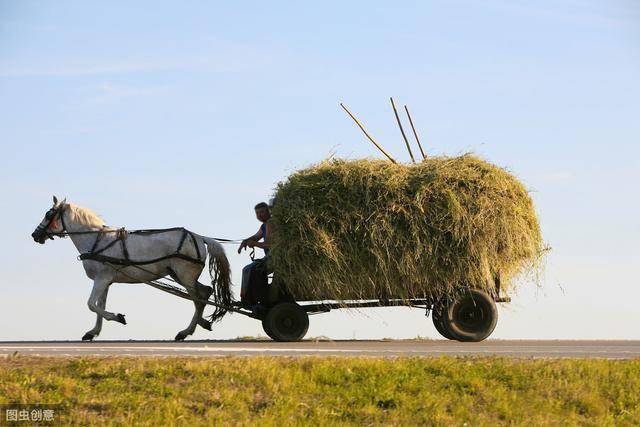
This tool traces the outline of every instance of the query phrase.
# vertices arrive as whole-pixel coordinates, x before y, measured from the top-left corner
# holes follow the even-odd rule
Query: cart
[[[498,315],[496,303],[511,302],[510,297],[500,296],[500,281],[498,276],[494,278],[495,289],[490,293],[480,289],[466,288],[460,291],[457,298],[436,297],[421,299],[379,299],[357,300],[331,300],[317,301],[295,300],[281,282],[274,282],[272,273],[269,277],[269,285],[267,298],[258,310],[249,310],[236,301],[230,306],[222,306],[210,300],[197,300],[206,304],[214,306],[261,321],[265,333],[276,342],[293,342],[302,340],[308,331],[310,315],[322,314],[337,309],[356,309],[380,307],[396,307],[403,306],[423,309],[427,318],[430,314],[435,328],[444,338],[464,342],[479,342],[490,336],[497,323]],[[192,301],[192,297],[182,288],[168,283],[155,281],[147,283],[155,288]]]

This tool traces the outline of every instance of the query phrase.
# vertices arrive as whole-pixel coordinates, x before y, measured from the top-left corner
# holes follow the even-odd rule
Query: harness
[[[200,250],[194,233],[182,227],[174,227],[176,228],[145,230],[136,230],[128,231],[123,228],[108,231],[98,230],[97,235],[92,248],[89,252],[79,255],[79,260],[91,260],[126,266],[151,264],[172,258],[179,258],[199,265],[204,267],[205,263],[201,258]],[[152,259],[141,261],[135,261],[130,259],[126,242],[129,235],[148,235],[165,233],[178,230],[182,230],[182,234],[179,245],[174,253]],[[107,250],[118,243],[120,243],[124,258],[116,258],[102,254]],[[187,237],[189,237],[196,251],[197,256],[195,258],[180,252],[183,247]],[[116,233],[115,239],[102,247],[98,248],[100,242],[105,233]]]
[[[124,228],[80,231],[67,231],[63,213],[66,204],[56,208],[52,208],[44,215],[48,221],[45,226],[40,224],[37,228],[44,232],[47,237],[53,240],[54,236],[63,237],[86,234],[96,234],[96,238],[90,251],[79,255],[78,260],[90,260],[123,266],[137,266],[150,264],[172,258],[178,258],[204,267],[205,263],[203,259],[194,233],[182,227],[177,227],[162,229],[151,229],[129,230]],[[174,253],[148,260],[132,260],[129,255],[126,242],[128,237],[132,235],[149,235],[158,234],[182,230],[180,241]],[[104,255],[104,252],[119,243],[120,244],[124,258],[120,258]],[[195,258],[181,252],[188,237],[192,243],[197,253]],[[62,232],[50,232],[49,228],[57,216],[61,223]],[[115,233],[115,238],[100,248],[100,243],[106,234]],[[222,243],[236,243],[236,240],[213,238]]]
[[[212,280],[212,293],[207,299],[195,298],[182,289],[168,282],[184,287],[170,267],[166,267],[170,277],[164,277],[164,281],[156,279],[150,279],[146,280],[133,277],[125,270],[130,267],[154,275],[158,274],[142,266],[173,258],[178,258],[196,264],[201,267],[205,267],[206,253],[201,253],[197,239],[198,235],[182,227],[159,229],[126,230],[125,228],[113,229],[105,226],[101,229],[81,231],[68,231],[64,219],[64,211],[67,205],[63,204],[50,209],[45,215],[46,222],[37,226],[36,231],[53,240],[56,236],[62,238],[75,235],[92,234],[96,235],[90,251],[79,255],[78,260],[90,260],[100,262],[129,278],[186,299],[214,306],[214,312],[206,318],[213,322],[219,320],[228,312],[237,312],[248,314],[235,307],[231,297],[227,298],[220,289],[216,289],[216,285],[220,272],[213,261],[209,263],[209,270]],[[141,236],[165,233],[182,231],[179,243],[174,253],[148,260],[131,260],[127,245],[127,238],[132,235]],[[119,243],[124,258],[108,256],[103,253]],[[189,256],[181,252],[188,239],[196,250],[196,257]],[[49,229],[57,217],[60,221],[61,231],[55,233]],[[221,243],[239,243],[239,240],[212,238]],[[115,233],[114,238],[101,246],[106,234]],[[204,255],[205,260],[201,259]]]

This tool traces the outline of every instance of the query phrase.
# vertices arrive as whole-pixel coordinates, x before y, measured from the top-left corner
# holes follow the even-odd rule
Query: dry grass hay
[[[433,157],[414,165],[396,164],[379,160],[336,160],[326,161],[294,173],[277,187],[272,220],[273,232],[270,262],[278,278],[298,300],[401,298],[405,299],[453,295],[470,286],[494,292],[494,276],[499,273],[503,290],[511,285],[521,272],[536,270],[544,249],[535,209],[526,188],[510,173],[470,154],[457,157]]]

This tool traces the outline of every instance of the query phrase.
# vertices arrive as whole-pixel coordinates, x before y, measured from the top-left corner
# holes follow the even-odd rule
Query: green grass
[[[66,423],[81,424],[191,425],[216,424],[334,424],[463,425],[527,424],[532,425],[640,425],[640,360],[619,361],[605,360],[524,360],[500,358],[405,358],[401,359],[285,357],[227,358],[47,358],[15,356],[0,359],[0,403],[62,403]]]

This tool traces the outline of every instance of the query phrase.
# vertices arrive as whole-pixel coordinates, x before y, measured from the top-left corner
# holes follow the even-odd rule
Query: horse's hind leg
[[[208,299],[212,291],[212,289],[200,284],[197,280],[197,276],[190,278],[184,277],[188,274],[178,275],[175,271],[171,270],[170,274],[172,278],[185,287],[190,296],[194,299],[194,304],[195,308],[194,315],[188,326],[177,334],[175,338],[176,341],[184,340],[188,336],[193,334],[197,325],[199,324],[205,328],[210,330],[210,323],[209,327],[203,326],[202,322],[207,323],[202,317],[205,305],[205,303],[195,301],[197,299]]]
[[[194,301],[195,309],[194,314],[191,321],[187,327],[176,335],[175,340],[180,341],[193,334],[197,325],[202,317],[202,315],[204,308],[204,303],[199,303]],[[199,295],[195,287],[191,287],[185,286],[190,296],[195,299],[199,298]]]
[[[213,292],[213,288],[209,286],[203,284],[199,282],[195,282],[197,283],[197,290],[201,300],[208,300]],[[198,320],[198,325],[207,330],[212,331],[212,322],[203,318],[202,313],[206,305],[204,303],[194,302],[196,306],[196,310],[198,310],[200,304],[202,307],[200,310],[200,317]]]
[[[96,314],[97,319],[94,328],[87,332],[82,338],[83,341],[88,341],[93,340],[94,337],[99,335],[101,331],[102,327],[102,322],[103,318],[100,314]],[[104,310],[106,306],[106,301],[110,284],[105,289],[101,296],[99,297],[98,302],[99,307]]]

